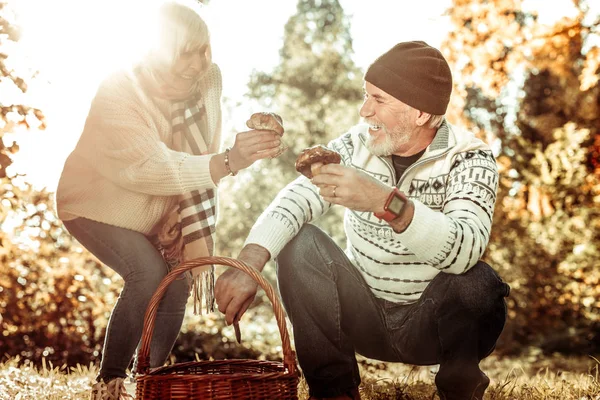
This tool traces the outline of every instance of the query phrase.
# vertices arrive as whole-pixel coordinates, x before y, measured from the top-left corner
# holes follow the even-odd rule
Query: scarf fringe
[[[215,301],[214,290],[215,278],[214,274],[215,268],[211,265],[209,269],[193,277],[192,293],[194,300],[194,314],[197,315],[201,314],[202,303],[204,298],[205,310],[207,313],[211,313],[215,311]]]

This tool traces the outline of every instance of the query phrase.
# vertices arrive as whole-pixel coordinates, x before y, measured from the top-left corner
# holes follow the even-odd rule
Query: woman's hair
[[[168,71],[182,53],[199,48],[209,42],[210,37],[208,28],[202,16],[202,5],[194,0],[167,0],[158,8],[152,30],[155,37],[149,38],[151,42],[149,50],[143,58],[142,63],[146,67],[155,71]]]

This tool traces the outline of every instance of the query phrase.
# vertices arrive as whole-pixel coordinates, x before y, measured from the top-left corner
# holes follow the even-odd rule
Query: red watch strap
[[[403,201],[408,202],[406,195],[400,191],[397,187],[394,187],[387,199],[384,208],[384,212],[375,212],[374,215],[381,220],[382,219],[389,222],[399,217],[400,214],[393,213],[387,209],[394,197],[400,197]],[[403,207],[401,211],[405,209]]]
[[[386,211],[382,212],[377,212],[373,214],[380,220],[386,220],[384,221],[389,222],[397,218],[398,216],[395,214],[389,211]]]

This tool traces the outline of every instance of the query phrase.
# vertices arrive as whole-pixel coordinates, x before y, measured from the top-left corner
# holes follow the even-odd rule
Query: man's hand
[[[215,286],[215,297],[219,311],[224,314],[227,324],[237,323],[253,301],[257,292],[258,284],[249,275],[242,271],[233,268],[229,268],[219,276]],[[264,248],[257,245],[251,244],[244,247],[238,256],[238,260],[243,262],[261,272],[265,265],[270,258],[269,252]]]
[[[392,187],[386,185],[380,181],[361,171],[344,165],[334,164],[328,164],[321,167],[319,175],[313,176],[312,183],[319,187],[321,195],[326,201],[343,206],[356,211],[382,212],[385,203],[392,189]]]

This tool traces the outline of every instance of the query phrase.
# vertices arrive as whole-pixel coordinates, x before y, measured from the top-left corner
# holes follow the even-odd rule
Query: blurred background
[[[512,287],[507,324],[495,353],[497,357],[600,357],[600,2],[593,0],[488,0],[435,0],[410,3],[393,0],[253,0],[210,0],[204,9],[212,34],[214,60],[222,67],[224,83],[224,145],[231,144],[235,133],[245,129],[245,121],[253,111],[273,111],[283,116],[289,150],[280,158],[262,162],[221,183],[218,255],[236,256],[254,220],[285,184],[296,177],[294,159],[302,148],[327,142],[358,122],[358,108],[362,100],[362,75],[371,61],[399,41],[423,40],[441,49],[453,70],[454,88],[447,120],[471,130],[492,146],[499,165],[501,177],[491,240],[484,257]],[[102,265],[67,234],[54,212],[53,193],[64,161],[78,139],[95,87],[105,74],[128,63],[141,50],[146,12],[153,2],[138,0],[0,0],[0,354],[39,362],[45,358],[56,365],[98,362],[107,319],[121,287],[121,278]],[[241,322],[244,343],[235,345],[231,327],[226,327],[220,313],[196,316],[189,312],[172,357],[173,361],[230,357],[279,359],[281,343],[267,299],[260,296]],[[317,223],[344,245],[340,209],[334,209]],[[269,264],[265,273],[273,283],[274,266]]]

